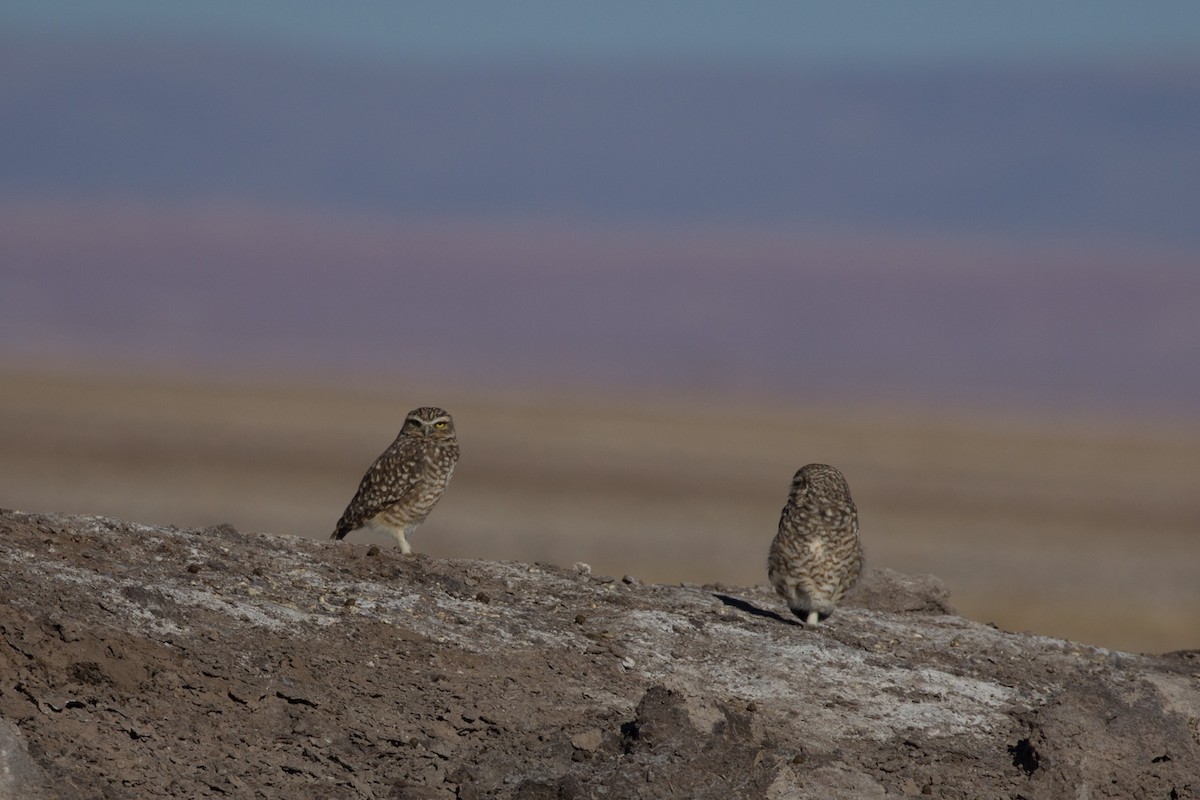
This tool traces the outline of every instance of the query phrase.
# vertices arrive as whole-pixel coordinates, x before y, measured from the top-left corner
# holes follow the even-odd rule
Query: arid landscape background
[[[850,478],[871,564],[942,576],[966,617],[1144,652],[1200,647],[1200,227],[1200,4],[1171,0],[1154,6],[1063,2],[1019,8],[884,3],[732,5],[614,2],[587,8],[522,0],[501,7],[398,3],[292,4],[41,1],[0,7],[0,508],[112,515],[134,521],[324,537],[409,408],[437,403],[455,414],[464,453],[451,489],[413,544],[427,555],[591,563],[597,571],[649,580],[757,584],[793,470],[812,460],[837,464]]]
[[[1101,419],[1021,419],[1017,414],[968,417],[864,407],[801,407],[767,399],[600,395],[564,390],[506,390],[407,382],[336,385],[296,379],[167,377],[81,369],[53,372],[11,366],[0,372],[0,504],[20,510],[107,514],[142,522],[197,526],[228,522],[240,529],[325,538],[368,465],[392,439],[406,410],[421,404],[442,404],[456,417],[464,454],[448,494],[413,540],[416,550],[430,555],[591,564],[597,573],[630,574],[649,582],[764,584],[764,559],[793,470],[812,460],[842,467],[854,490],[871,565],[940,575],[962,615],[982,621],[1137,652],[1200,647],[1200,430],[1186,427],[1125,425]]]

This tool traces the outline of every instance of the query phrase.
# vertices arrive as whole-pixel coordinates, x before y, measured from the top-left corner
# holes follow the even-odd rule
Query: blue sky
[[[90,35],[219,37],[358,56],[453,61],[564,57],[587,60],[666,59],[733,61],[775,60],[826,63],[923,62],[966,59],[1127,59],[1194,58],[1200,51],[1200,3],[1188,0],[1131,3],[1108,0],[1009,0],[994,2],[868,0],[864,2],[655,2],[612,0],[602,3],[565,3],[560,0],[521,0],[499,3],[284,0],[168,2],[161,0],[5,0],[0,3],[0,21],[9,27]]]

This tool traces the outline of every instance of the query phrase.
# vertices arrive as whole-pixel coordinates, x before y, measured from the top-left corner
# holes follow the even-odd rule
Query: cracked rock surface
[[[767,587],[651,585],[542,564],[434,559],[354,544],[239,532],[228,526],[186,531],[95,517],[0,513],[0,798],[263,797],[267,798],[872,798],[1200,797],[1200,652],[1137,656],[1039,636],[1009,633],[954,616],[939,581],[873,570],[845,607],[821,626],[804,628]]]

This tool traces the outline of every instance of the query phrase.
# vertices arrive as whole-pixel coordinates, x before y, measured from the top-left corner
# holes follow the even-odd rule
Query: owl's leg
[[[786,583],[782,589],[789,608],[796,617],[803,621],[806,626],[818,624],[820,616],[819,612],[814,607],[814,603],[809,593],[794,583]]]
[[[812,606],[812,600],[808,593],[793,581],[784,580],[774,586],[787,602],[787,606],[806,625],[816,625],[820,616]]]
[[[405,555],[410,555],[413,551],[407,540],[407,536],[412,534],[417,526],[415,525],[407,525],[401,528],[393,528],[390,532],[396,537],[400,551]]]
[[[796,604],[789,604],[791,610],[796,617],[803,621],[804,626],[810,626],[819,624],[820,620],[820,613],[816,610],[811,608],[807,603],[803,604],[798,603]]]

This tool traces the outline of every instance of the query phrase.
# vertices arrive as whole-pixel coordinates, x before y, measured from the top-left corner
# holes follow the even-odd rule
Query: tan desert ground
[[[25,511],[104,514],[141,522],[188,526],[229,523],[241,530],[326,538],[371,461],[394,437],[407,409],[441,404],[455,415],[463,455],[447,495],[411,541],[415,550],[432,556],[591,564],[595,574],[632,575],[645,582],[764,584],[766,552],[794,469],[813,461],[835,464],[847,475],[858,507],[870,565],[938,575],[949,585],[953,605],[968,618],[1118,649],[1151,652],[1200,648],[1200,427],[1136,421],[990,415],[957,416],[912,409],[791,405],[767,398],[606,395],[531,386],[503,390],[402,380],[373,384],[258,378],[158,377],[87,368],[61,371],[8,367],[0,372],[0,507]],[[358,532],[349,541],[386,544],[388,540]]]

